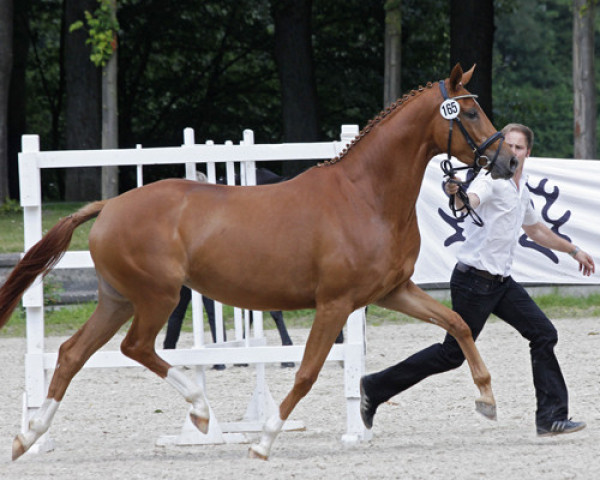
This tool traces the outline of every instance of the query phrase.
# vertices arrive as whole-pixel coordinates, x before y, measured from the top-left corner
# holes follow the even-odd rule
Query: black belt
[[[487,271],[474,268],[461,262],[457,262],[456,269],[464,273],[469,272],[490,280],[497,281],[501,283],[507,280],[509,277],[505,277],[501,275],[494,275]]]

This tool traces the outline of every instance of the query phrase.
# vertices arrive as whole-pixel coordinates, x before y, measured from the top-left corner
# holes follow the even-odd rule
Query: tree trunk
[[[118,149],[118,108],[117,61],[116,38],[115,39],[115,49],[111,57],[102,72],[102,149]],[[102,168],[102,198],[106,199],[114,197],[118,195],[118,180],[119,170],[117,166],[106,166]],[[111,1],[112,15],[116,18],[116,0]]]
[[[312,0],[272,0],[272,9],[275,25],[275,58],[277,65],[281,84],[282,96],[283,126],[283,142],[313,142],[319,140],[318,106],[312,52],[311,33],[311,20]],[[307,168],[307,162],[284,162],[283,169],[284,176],[292,176]]]
[[[590,0],[574,0],[573,4],[574,10],[573,33],[573,75],[574,97],[574,157],[580,159],[596,159],[596,97],[594,51],[594,30],[595,2]]]
[[[384,98],[383,107],[385,108],[401,96],[401,0],[388,0],[385,5],[385,44],[384,53],[385,57],[384,76]]]
[[[65,21],[66,27],[63,34],[65,43],[66,139],[66,149],[98,149],[101,145],[101,103],[100,92],[101,70],[90,61],[90,47],[86,44],[87,34],[84,28],[68,33],[68,27],[77,20],[84,20],[84,10],[93,12],[97,6],[97,0],[65,0]],[[69,201],[96,200],[100,198],[101,192],[101,168],[70,168],[66,170],[65,191],[65,199]]]
[[[464,70],[470,69],[473,64],[477,64],[475,74],[469,84],[468,89],[479,96],[478,101],[487,116],[493,121],[492,98],[492,64],[494,25],[494,11],[493,0],[450,0],[450,68],[460,62]]]
[[[8,103],[11,73],[12,67],[13,25],[13,0],[0,0],[0,205],[4,203],[9,196],[8,171],[8,156],[7,149],[8,137],[7,133],[8,119]]]
[[[19,186],[18,155],[21,150],[21,138],[26,133],[26,106],[27,102],[26,85],[26,72],[29,48],[28,28],[31,3],[30,0],[20,0],[14,5],[13,40],[13,66],[11,76],[8,110],[8,177],[10,198],[19,199]]]

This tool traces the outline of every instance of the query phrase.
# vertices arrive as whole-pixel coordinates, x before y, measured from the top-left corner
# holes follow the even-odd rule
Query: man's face
[[[511,150],[513,154],[518,159],[520,167],[522,165],[525,158],[529,156],[530,152],[527,147],[527,141],[525,135],[518,131],[512,130],[505,135],[505,143]]]

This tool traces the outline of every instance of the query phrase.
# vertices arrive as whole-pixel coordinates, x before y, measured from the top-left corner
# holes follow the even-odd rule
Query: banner
[[[525,160],[524,175],[529,175],[527,185],[531,193],[532,200],[544,223],[556,233],[565,237],[593,257],[596,264],[600,267],[600,162],[595,160],[575,160],[540,158],[531,158]],[[443,189],[442,183],[444,179],[439,164],[446,156],[433,157],[427,166],[420,195],[417,202],[417,212],[421,236],[421,248],[412,280],[422,286],[447,286],[456,261],[456,251],[464,239],[462,224],[471,221],[470,217],[460,220],[455,219],[448,206],[448,198]],[[513,261],[512,276],[516,281],[526,284],[580,284],[591,285],[600,284],[600,270],[586,278],[579,272],[578,263],[566,253],[551,251],[532,242],[522,231]]]

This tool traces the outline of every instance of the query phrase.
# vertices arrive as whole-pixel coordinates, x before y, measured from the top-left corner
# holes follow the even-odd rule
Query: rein
[[[442,79],[439,83],[440,90],[444,100],[441,107],[442,116],[449,120],[449,131],[447,149],[447,159],[440,162],[440,167],[448,181],[458,185],[459,189],[456,194],[463,203],[462,207],[457,209],[455,203],[455,195],[449,196],[449,207],[456,218],[462,219],[470,215],[474,224],[480,227],[484,225],[483,221],[470,204],[467,194],[463,187],[463,182],[458,181],[453,178],[457,170],[473,169],[476,176],[482,168],[489,167],[487,174],[489,174],[499,155],[504,139],[502,132],[498,131],[478,146],[472,138],[462,123],[458,115],[460,112],[460,107],[456,100],[467,98],[477,98],[477,95],[471,94],[461,95],[453,97],[449,97],[444,81]],[[451,146],[454,120],[455,121],[467,143],[472,149],[474,156],[473,164],[469,166],[459,167],[454,167],[451,162]],[[499,144],[492,160],[483,153],[490,145],[499,140]],[[464,210],[464,213],[459,213]]]
[[[456,194],[449,196],[449,207],[455,218],[461,220],[468,216],[470,216],[474,224],[480,227],[484,226],[484,222],[471,205],[467,194],[463,186],[467,182],[463,182],[453,179],[455,175],[456,170],[470,169],[472,167],[454,167],[449,158],[440,162],[440,166],[444,174],[448,179],[445,183],[453,183],[457,184],[459,188]],[[455,195],[458,196],[463,203],[462,207],[457,209],[455,202]]]

